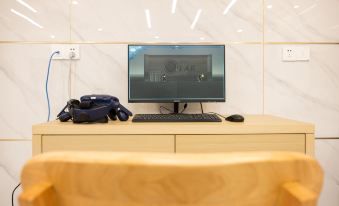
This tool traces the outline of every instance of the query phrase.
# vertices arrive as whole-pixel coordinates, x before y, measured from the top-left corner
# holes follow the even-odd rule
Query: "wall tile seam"
[[[110,41],[87,41],[89,42],[83,41],[60,41],[56,42],[50,41],[0,41],[0,44],[35,44],[39,45],[50,44],[80,44],[84,45],[101,44],[117,45],[130,44],[159,44],[157,45],[164,44],[185,44],[189,45],[198,44],[205,44],[210,45],[208,44],[214,45],[212,44],[239,45],[287,45],[291,44],[298,45],[339,45],[339,42],[277,42],[235,42],[237,41],[231,42],[130,42],[124,41],[126,42]]]
[[[315,140],[339,140],[339,137],[315,137]]]

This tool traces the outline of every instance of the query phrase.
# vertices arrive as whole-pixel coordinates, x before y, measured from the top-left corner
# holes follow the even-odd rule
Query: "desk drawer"
[[[174,135],[42,135],[42,152],[57,151],[75,150],[80,151],[86,150],[103,151],[116,151],[139,152],[174,152]]]
[[[270,134],[254,135],[248,134],[250,135],[176,135],[176,152],[222,152],[245,151],[292,151],[305,153],[305,134]]]

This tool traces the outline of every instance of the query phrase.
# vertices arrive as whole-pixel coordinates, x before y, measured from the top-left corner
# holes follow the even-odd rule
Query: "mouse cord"
[[[219,116],[223,118],[227,118],[226,117],[218,113],[213,112],[209,112],[206,114],[214,114]]]
[[[162,114],[172,114],[173,112],[173,111],[163,106],[160,106],[160,113]],[[171,113],[163,113],[162,110],[163,109],[164,109],[168,111],[169,112]]]

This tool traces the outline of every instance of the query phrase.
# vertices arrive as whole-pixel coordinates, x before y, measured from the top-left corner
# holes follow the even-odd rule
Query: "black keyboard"
[[[132,122],[220,122],[222,121],[217,115],[213,114],[137,114],[133,117]]]

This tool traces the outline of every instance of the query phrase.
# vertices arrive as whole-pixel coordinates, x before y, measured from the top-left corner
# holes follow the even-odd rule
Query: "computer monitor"
[[[155,102],[159,103],[164,102],[225,102],[225,45],[128,45],[128,102]]]

